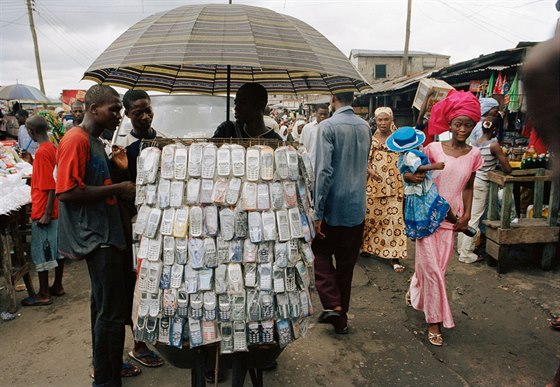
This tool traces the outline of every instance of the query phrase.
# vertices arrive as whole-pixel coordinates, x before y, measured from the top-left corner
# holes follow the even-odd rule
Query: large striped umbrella
[[[147,17],[130,28],[118,38],[99,56],[85,73],[83,78],[105,84],[129,88],[159,91],[171,93],[189,92],[207,94],[218,94],[229,93],[228,86],[234,91],[247,82],[259,82],[272,94],[329,94],[349,91],[360,92],[370,87],[344,54],[320,33],[302,21],[264,8],[234,4],[205,4],[183,6]]]

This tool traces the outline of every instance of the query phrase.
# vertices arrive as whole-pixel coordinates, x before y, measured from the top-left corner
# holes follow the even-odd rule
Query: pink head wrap
[[[464,116],[471,118],[476,124],[481,118],[480,104],[477,98],[470,92],[451,90],[445,99],[436,103],[432,108],[428,125],[428,133],[431,135],[439,134],[449,130],[449,124],[455,117]]]

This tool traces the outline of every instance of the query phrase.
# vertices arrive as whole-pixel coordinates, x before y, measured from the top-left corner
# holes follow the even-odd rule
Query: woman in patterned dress
[[[393,122],[393,111],[387,107],[381,107],[375,110],[375,117],[377,129],[372,138],[368,169],[368,176],[366,188],[366,213],[362,252],[375,255],[383,259],[389,259],[394,271],[399,273],[405,271],[399,260],[407,257],[407,250],[403,211],[404,190],[401,177],[397,166],[398,154],[387,149],[385,141],[396,128]]]

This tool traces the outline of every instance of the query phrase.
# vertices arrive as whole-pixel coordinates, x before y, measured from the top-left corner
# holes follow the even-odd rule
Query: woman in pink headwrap
[[[430,236],[416,240],[415,272],[411,280],[410,288],[406,299],[415,309],[423,311],[428,325],[428,341],[433,345],[442,346],[444,342],[440,327],[449,328],[454,327],[454,322],[447,298],[445,278],[445,273],[453,251],[454,233],[466,230],[470,219],[475,173],[483,162],[479,151],[465,142],[480,119],[480,107],[477,98],[469,92],[457,91],[452,90],[446,98],[433,106],[428,129],[430,134],[435,134],[450,130],[453,138],[449,141],[429,144],[424,150],[431,163],[444,162],[445,168],[433,179],[439,193],[449,204],[457,219],[455,224],[444,221],[438,230]],[[405,175],[406,181],[419,182],[423,180],[423,175]]]

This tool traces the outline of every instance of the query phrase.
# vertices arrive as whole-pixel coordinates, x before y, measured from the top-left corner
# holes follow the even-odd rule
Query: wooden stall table
[[[27,244],[25,240],[27,234],[31,231],[27,230],[28,225],[26,207],[21,207],[18,211],[13,211],[6,215],[0,215],[0,259],[3,271],[9,304],[7,311],[14,314],[17,311],[15,286],[19,280],[23,278],[29,296],[34,295],[34,289],[30,274],[31,268],[31,264],[26,260],[24,252]],[[12,258],[12,246],[14,251]]]
[[[487,225],[486,234],[486,251],[493,259],[497,260],[497,269],[499,273],[505,273],[505,261],[508,256],[510,246],[521,244],[534,244],[543,246],[543,251],[541,259],[541,267],[545,270],[551,269],[552,259],[555,255],[560,229],[557,225],[559,197],[558,185],[554,183],[551,171],[541,168],[514,170],[509,176],[500,171],[493,171],[488,173],[489,184],[488,219],[483,222]],[[515,184],[526,184],[534,182],[533,213],[533,218],[520,218],[518,223],[512,224],[511,211],[513,204],[513,193]],[[552,182],[549,200],[549,212],[547,218],[542,217],[545,182]],[[498,208],[498,188],[503,188],[502,205],[500,212]]]

